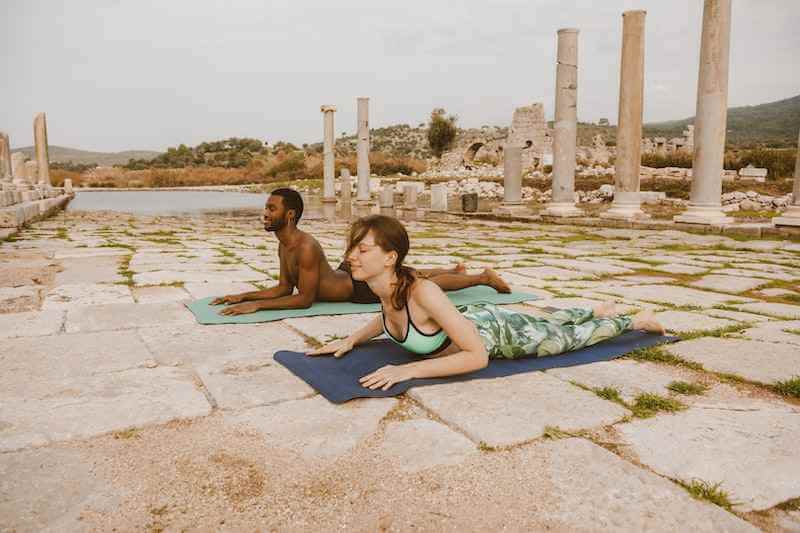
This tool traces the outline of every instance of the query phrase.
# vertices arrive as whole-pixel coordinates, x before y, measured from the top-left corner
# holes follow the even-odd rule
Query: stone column
[[[634,10],[623,12],[623,27],[621,61],[618,118],[617,148],[615,167],[615,185],[614,198],[611,208],[599,216],[609,218],[631,220],[649,217],[641,210],[640,189],[640,177],[644,80],[645,24],[646,10]]]
[[[25,155],[21,152],[17,152],[12,154],[11,155],[11,159],[13,179],[13,183],[21,189],[26,189],[30,188],[31,184],[26,176],[25,163]]]
[[[584,213],[575,206],[574,178],[575,179],[577,131],[577,71],[578,49],[578,29],[558,29],[556,88],[555,110],[553,140],[552,200],[543,211],[543,215],[562,217],[580,216]]]
[[[792,203],[782,215],[782,216],[773,218],[773,223],[776,225],[800,226],[800,133],[798,136],[798,148],[794,173],[794,179]]]
[[[380,192],[380,208],[390,208],[394,207],[394,185],[390,184],[385,184]]]
[[[340,193],[343,204],[350,205],[352,192],[351,187],[351,177],[349,169],[343,168],[340,175],[340,187],[341,185]]]
[[[49,168],[48,143],[47,135],[46,118],[44,113],[37,113],[34,118],[33,126],[34,128],[35,154],[36,160],[38,167],[38,182],[45,185],[48,188],[52,186],[50,179]]]
[[[676,222],[703,224],[721,224],[733,221],[721,209],[722,175],[726,133],[729,57],[731,18],[731,0],[705,0],[703,15],[695,124],[693,175],[689,207],[683,214],[673,217]]]
[[[430,211],[435,212],[446,212],[448,208],[448,189],[446,184],[435,184],[431,186],[431,204]]]
[[[522,147],[506,144],[503,149],[504,159],[504,199],[501,205],[492,211],[498,214],[518,214],[525,210],[522,200],[521,190],[522,182]]]
[[[369,152],[370,148],[369,133],[369,98],[360,96],[357,100],[357,119],[358,123],[357,140],[357,202],[366,203],[370,201],[369,181],[370,175]]]
[[[336,110],[336,106],[324,105],[320,107],[323,115],[324,140],[323,145],[323,195],[322,202],[336,203],[335,186],[335,166],[334,143],[334,114]]]
[[[9,136],[5,133],[0,133],[0,181],[11,182],[13,177],[12,175],[11,158]]]
[[[410,209],[417,210],[417,196],[418,190],[415,185],[403,185],[403,200],[404,202],[402,208],[407,210]]]

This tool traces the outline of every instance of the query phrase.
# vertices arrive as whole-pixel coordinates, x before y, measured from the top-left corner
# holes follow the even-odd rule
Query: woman
[[[399,220],[383,215],[371,215],[356,221],[351,228],[346,256],[354,279],[365,281],[381,301],[382,314],[345,339],[340,339],[309,353],[313,355],[332,354],[338,358],[356,346],[384,333],[393,341],[422,358],[418,361],[402,365],[387,365],[359,380],[366,388],[387,390],[394,384],[410,379],[440,377],[467,373],[486,367],[490,358],[517,358],[527,355],[543,356],[554,355],[591,345],[633,329],[640,329],[663,334],[664,330],[649,310],[632,317],[615,316],[613,304],[603,304],[593,309],[571,309],[559,311],[546,320],[487,303],[479,303],[455,307],[440,288],[431,281],[416,276],[413,270],[402,264],[409,250],[409,237]]]

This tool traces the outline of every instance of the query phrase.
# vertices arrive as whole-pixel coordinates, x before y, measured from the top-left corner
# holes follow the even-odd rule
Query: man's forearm
[[[291,294],[291,290],[284,286],[278,285],[264,290],[249,292],[243,294],[243,301],[251,301],[272,299],[287,296]]]
[[[273,297],[269,299],[257,300],[254,302],[258,304],[258,310],[281,309],[301,309],[310,307],[313,302],[313,299],[308,299],[307,296],[300,294],[294,294],[290,295]]]

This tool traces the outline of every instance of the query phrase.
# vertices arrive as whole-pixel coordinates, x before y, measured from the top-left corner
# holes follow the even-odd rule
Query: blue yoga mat
[[[185,304],[188,309],[193,313],[198,323],[206,325],[217,324],[238,324],[267,322],[289,318],[329,315],[368,313],[380,311],[380,304],[359,304],[347,302],[316,302],[306,309],[290,309],[264,310],[249,314],[230,316],[218,314],[226,305],[211,306],[210,303],[215,297],[208,297]],[[476,286],[445,293],[455,305],[461,305],[482,302],[487,302],[499,305],[521,303],[527,301],[537,300],[539,297],[531,293],[515,291],[508,294],[499,293],[487,286]]]
[[[451,382],[502,377],[525,372],[578,365],[611,360],[638,349],[677,341],[678,337],[671,337],[637,331],[632,331],[615,338],[573,352],[547,357],[530,357],[513,360],[499,359],[491,360],[486,368],[469,374],[444,378],[415,379],[396,384],[387,391],[371,390],[363,387],[358,380],[362,377],[388,364],[398,365],[420,360],[396,344],[387,340],[374,341],[356,348],[341,358],[334,358],[330,356],[308,356],[301,352],[281,351],[274,354],[274,359],[306,382],[332,403],[342,403],[355,398],[368,397],[389,397],[398,395],[415,386],[423,386]]]

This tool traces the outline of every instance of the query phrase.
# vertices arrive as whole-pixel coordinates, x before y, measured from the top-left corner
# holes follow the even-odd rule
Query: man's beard
[[[287,224],[286,219],[285,218],[278,220],[272,220],[270,225],[264,224],[265,231],[270,232],[276,232],[284,228]]]

